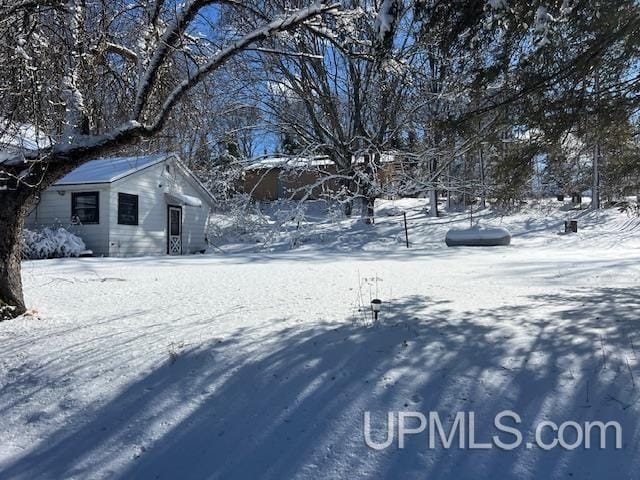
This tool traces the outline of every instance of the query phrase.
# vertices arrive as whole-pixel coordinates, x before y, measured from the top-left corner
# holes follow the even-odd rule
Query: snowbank
[[[87,249],[81,238],[63,228],[51,229],[53,228],[46,228],[41,231],[37,232],[25,229],[23,235],[23,257],[30,259],[37,259],[67,257],[77,257]]]
[[[452,229],[447,232],[445,239],[447,246],[504,246],[510,244],[511,236],[510,232],[503,228],[487,228],[476,226],[468,229]]]

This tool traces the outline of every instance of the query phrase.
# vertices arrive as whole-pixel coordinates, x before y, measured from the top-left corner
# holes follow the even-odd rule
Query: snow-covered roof
[[[3,146],[13,147],[21,149],[34,150],[49,147],[52,142],[51,138],[33,125],[8,122],[5,120],[0,120],[0,151]]]
[[[296,168],[300,169],[305,168],[333,165],[335,163],[326,156],[312,157],[288,157],[269,157],[258,160],[245,167],[245,171],[254,170],[278,168]],[[389,163],[395,161],[395,155],[383,152],[380,156],[381,163]],[[362,164],[365,162],[364,157],[360,156],[355,162],[357,164]]]
[[[159,163],[169,158],[172,154],[164,153],[151,155],[131,157],[116,157],[99,159],[90,161],[82,165],[68,174],[56,183],[57,186],[62,185],[107,183],[111,183],[115,181],[151,166]]]
[[[334,162],[327,157],[267,157],[253,163],[246,167],[245,170],[252,170],[276,168],[297,168],[312,167],[332,165]]]
[[[200,208],[202,206],[202,202],[199,198],[192,196],[176,192],[169,192],[165,193],[165,197],[172,203]]]
[[[544,135],[543,131],[537,128],[524,128],[515,127],[513,134],[513,139],[518,141],[527,142],[539,139],[543,137]],[[507,142],[510,140],[506,140]]]

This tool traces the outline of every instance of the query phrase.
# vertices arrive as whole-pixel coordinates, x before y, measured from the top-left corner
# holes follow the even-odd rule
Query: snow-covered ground
[[[447,228],[465,226],[469,216],[460,212],[429,220],[416,199],[381,204],[375,227],[353,222],[302,222],[294,250],[284,242],[222,245],[212,254],[180,258],[66,259],[24,262],[27,302],[39,315],[0,324],[0,479],[70,478],[363,479],[367,478],[492,479],[636,478],[640,468],[640,296],[640,221],[611,210],[599,213],[569,211],[555,202],[534,203],[511,215],[481,214],[481,225],[507,227],[513,235],[510,247],[448,248],[443,244]],[[438,411],[445,424],[459,411],[476,412],[476,441],[487,441],[494,434],[493,415],[508,408],[520,414],[525,441],[533,441],[533,426],[542,420],[621,421],[623,448],[562,450],[519,447],[512,451],[429,448],[427,432],[408,438],[405,448],[376,451],[364,445],[363,413],[371,411],[375,438],[382,441],[386,411]],[[376,296],[384,301],[379,324],[372,324],[361,307]],[[402,217],[384,215],[395,210],[408,210],[410,249],[405,248]],[[578,234],[557,235],[565,219],[579,219]]]

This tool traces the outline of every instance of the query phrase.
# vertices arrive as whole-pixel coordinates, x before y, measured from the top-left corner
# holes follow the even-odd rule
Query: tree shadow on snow
[[[3,469],[0,478],[91,478],[96,470],[121,478],[208,478],[225,479],[352,478],[409,479],[524,478],[630,478],[640,469],[638,424],[640,376],[635,351],[640,348],[639,295],[631,288],[562,293],[525,298],[521,306],[508,306],[492,311],[460,312],[420,295],[395,300],[378,324],[364,323],[360,314],[344,323],[284,329],[272,337],[252,340],[251,332],[240,329],[227,340],[194,346],[118,392],[108,403],[72,413],[68,422]],[[363,437],[363,413],[371,410],[374,439],[384,440],[386,411],[437,411],[448,429],[457,411],[476,412],[476,441],[488,442],[495,433],[493,415],[507,408],[521,415],[524,442],[533,441],[533,425],[541,420],[566,421],[618,420],[623,426],[623,448],[562,450],[527,449],[524,444],[512,451],[458,449],[428,448],[428,432],[408,437],[404,450],[396,444],[380,452],[366,447]],[[260,347],[259,353],[238,353],[232,366],[225,358],[242,344],[244,352]]]

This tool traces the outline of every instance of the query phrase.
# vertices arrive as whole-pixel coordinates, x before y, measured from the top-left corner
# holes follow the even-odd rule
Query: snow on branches
[[[78,165],[89,159],[132,144],[143,138],[156,135],[164,126],[179,102],[207,76],[256,43],[285,31],[292,30],[314,18],[338,8],[338,4],[329,5],[319,1],[293,12],[256,16],[257,26],[244,33],[239,31],[234,39],[226,39],[198,65],[180,70],[176,68],[175,48],[191,27],[194,20],[203,9],[215,4],[226,4],[236,8],[246,8],[238,1],[192,0],[186,3],[172,21],[160,21],[158,11],[149,11],[145,17],[148,26],[141,28],[142,40],[136,46],[110,42],[114,32],[87,32],[87,17],[90,13],[82,0],[70,0],[57,21],[67,24],[70,41],[65,48],[69,53],[61,80],[64,96],[40,103],[41,109],[50,109],[42,113],[55,123],[56,107],[64,106],[64,139],[49,147],[3,159],[4,168],[21,169],[37,161],[41,162]],[[134,78],[117,78],[126,89],[128,98],[122,98],[118,114],[120,127],[103,128],[100,134],[87,130],[81,117],[89,121],[89,108],[86,96],[92,94],[87,83],[96,81],[93,71],[86,71],[98,63],[108,68],[97,70],[104,73],[105,81],[127,68],[122,59],[137,61]],[[15,49],[26,61],[29,56],[21,43]],[[22,89],[14,95],[37,95],[38,92],[26,92]],[[116,52],[120,58],[116,60],[105,55]],[[48,21],[39,17],[34,17],[34,23]],[[117,12],[102,12],[115,17]],[[105,45],[109,48],[97,48],[95,44]],[[8,118],[14,113],[6,112],[4,116]],[[122,121],[123,113],[129,120]],[[157,42],[152,39],[161,36]]]
[[[389,44],[393,36],[396,24],[398,20],[398,16],[401,10],[401,0],[383,0],[380,6],[376,19],[376,24],[375,22],[377,37],[378,41],[382,44]]]

